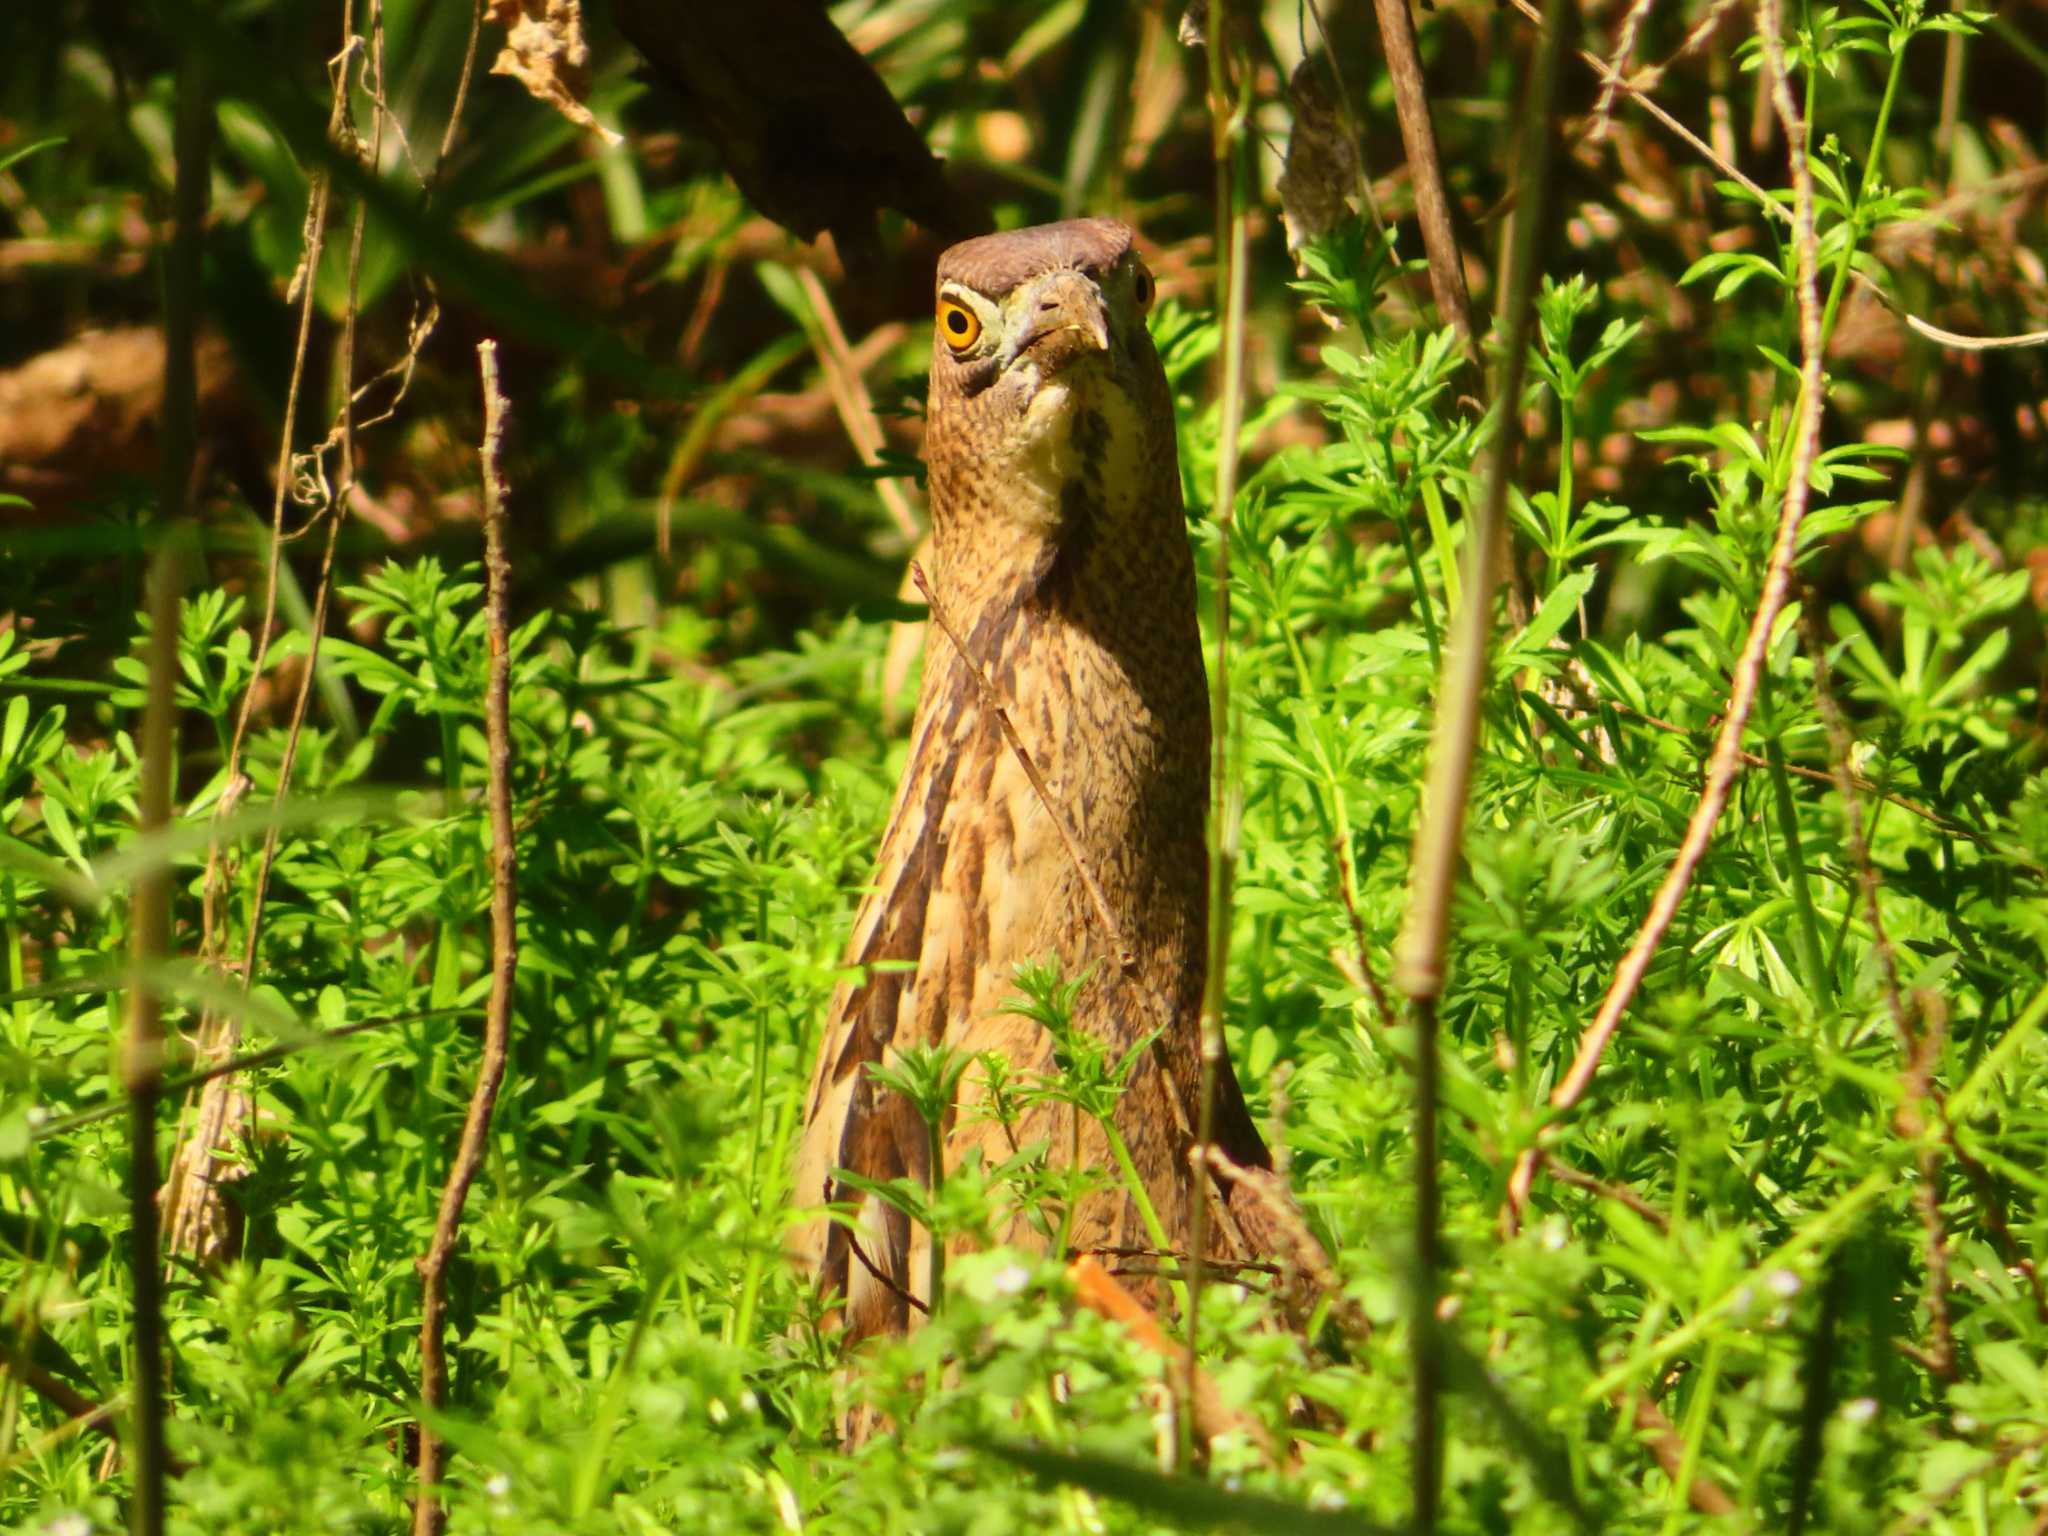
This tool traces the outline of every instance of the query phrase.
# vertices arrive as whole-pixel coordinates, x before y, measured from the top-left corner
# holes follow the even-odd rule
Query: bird
[[[793,1199],[812,1214],[794,1228],[789,1246],[852,1339],[908,1331],[931,1306],[929,1233],[867,1185],[905,1177],[929,1189],[935,1140],[945,1175],[978,1152],[985,1168],[1034,1143],[1106,1169],[1113,1155],[1102,1125],[1059,1101],[1034,1101],[1007,1132],[987,1111],[989,1054],[1012,1084],[1057,1072],[1052,1036],[1015,1010],[1019,965],[1049,961],[1079,988],[1071,1018],[1117,1061],[1139,1047],[1112,1116],[1169,1244],[1186,1252],[1197,1199],[1209,1199],[1209,1257],[1252,1259],[1262,1241],[1251,1200],[1189,1163],[1198,1134],[1209,880],[1205,822],[1210,786],[1211,723],[1170,388],[1145,320],[1157,287],[1127,224],[1084,218],[976,237],[938,257],[925,449],[931,525],[926,654],[908,753],[808,1084]],[[1155,1235],[1122,1179],[1107,1176],[1077,1199],[1064,1224],[1069,1253],[1144,1253]],[[943,1045],[969,1059],[936,1139],[910,1100],[873,1076],[916,1045]],[[1271,1165],[1226,1053],[1216,1070],[1211,1143],[1241,1166]],[[1049,1235],[1019,1211],[999,1239],[1044,1250]]]

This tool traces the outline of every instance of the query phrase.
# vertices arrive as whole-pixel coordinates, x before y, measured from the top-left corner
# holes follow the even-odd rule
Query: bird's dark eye
[[[956,353],[963,353],[973,346],[982,333],[982,322],[972,309],[951,299],[941,299],[937,311],[937,322],[940,332],[950,349]]]
[[[1135,270],[1133,289],[1135,301],[1140,311],[1148,311],[1156,295],[1154,279],[1147,269],[1141,266]]]

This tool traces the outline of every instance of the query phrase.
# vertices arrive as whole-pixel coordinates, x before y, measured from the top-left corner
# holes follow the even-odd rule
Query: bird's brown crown
[[[1135,232],[1121,221],[1105,218],[1083,218],[979,237],[954,245],[941,254],[937,266],[938,283],[955,282],[992,297],[1002,296],[1027,280],[1058,269],[1076,270],[1099,277],[1131,251]]]

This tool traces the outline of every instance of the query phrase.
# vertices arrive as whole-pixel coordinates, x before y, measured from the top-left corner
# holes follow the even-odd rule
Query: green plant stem
[[[1716,1334],[1707,1344],[1698,1380],[1693,1384],[1683,1434],[1683,1454],[1677,1474],[1672,1480],[1668,1493],[1667,1513],[1663,1528],[1664,1536],[1677,1536],[1690,1509],[1691,1493],[1697,1478],[1704,1440],[1712,1419],[1712,1412],[1724,1350],[1723,1336]]]
[[[1213,582],[1215,655],[1211,678],[1212,764],[1206,840],[1208,860],[1206,963],[1200,1016],[1200,1069],[1190,1175],[1189,1269],[1185,1306],[1190,1353],[1195,1350],[1208,1234],[1208,1149],[1213,1139],[1216,1086],[1223,1051],[1223,1014],[1227,990],[1232,883],[1237,835],[1233,822],[1235,788],[1229,672],[1231,548],[1238,481],[1248,294],[1247,188],[1241,142],[1244,117],[1250,106],[1251,79],[1245,60],[1239,58],[1235,100],[1226,55],[1229,45],[1226,4],[1208,7],[1206,55],[1222,304],[1222,377],[1212,515],[1217,533]],[[1191,1370],[1181,1380],[1178,1447],[1183,1464],[1192,1459],[1194,1414]]]
[[[1444,591],[1447,622],[1454,622],[1462,600],[1462,583],[1458,567],[1459,557],[1439,483],[1433,478],[1424,478],[1420,492],[1436,555]]]
[[[1905,47],[1902,41],[1892,49],[1889,69],[1867,157],[1859,183],[1854,210],[1850,214],[1850,235],[1838,259],[1830,290],[1823,308],[1821,324],[1821,343],[1824,355],[1844,296],[1861,232],[1856,223],[1876,184],[1878,168],[1903,70]]]
[[[23,995],[27,987],[25,973],[21,926],[18,917],[20,910],[17,885],[14,875],[10,870],[4,879],[4,898],[6,914],[4,925],[9,992],[14,995],[10,1005],[13,1019],[18,1029],[26,1026],[28,1015],[28,1001]]]
[[[1116,1126],[1112,1115],[1099,1116],[1109,1145],[1146,1229],[1148,1241],[1163,1255],[1173,1252],[1169,1237],[1150,1199],[1144,1180],[1139,1174],[1127,1144]],[[1194,1198],[1202,1198],[1199,1189]]]
[[[1795,803],[1779,739],[1772,735],[1765,744],[1778,822],[1786,853],[1786,875],[1797,915],[1799,947],[1809,986],[1823,1007],[1832,1008],[1835,991],[1826,962],[1806,866]]]
[[[436,930],[431,1006],[438,1009],[453,1006],[461,990],[461,949],[462,925],[454,916],[444,915]],[[446,804],[452,809],[461,804],[461,765],[458,724],[452,715],[444,713],[439,718]]]
[[[617,1428],[625,1393],[637,1363],[637,1357],[656,1308],[665,1294],[674,1272],[665,1270],[656,1276],[643,1294],[618,1363],[605,1382],[593,1420],[589,1442],[578,1455],[570,1502],[572,1511],[578,1518],[589,1515],[595,1504],[605,1471],[608,1450]]]
[[[934,1223],[929,1226],[928,1294],[930,1315],[936,1316],[943,1307],[945,1259],[945,1238]],[[929,1162],[929,1195],[932,1209],[935,1214],[944,1186],[944,1142],[940,1117],[934,1116],[926,1121],[927,1151]]]
[[[1401,545],[1414,589],[1417,613],[1423,630],[1432,669],[1441,670],[1441,647],[1435,619],[1420,562],[1405,514],[1395,513],[1392,519]]]

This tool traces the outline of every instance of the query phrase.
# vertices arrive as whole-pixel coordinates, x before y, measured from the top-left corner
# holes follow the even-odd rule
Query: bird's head
[[[1112,493],[1117,482],[1134,475],[1150,486],[1161,462],[1172,465],[1172,417],[1164,377],[1144,320],[1154,297],[1154,280],[1137,253],[1129,226],[1093,217],[976,238],[948,249],[938,263],[927,450],[934,478],[935,517],[970,474],[978,491],[1006,486],[1005,509],[1022,520],[1057,522],[1062,501],[1083,478]]]

